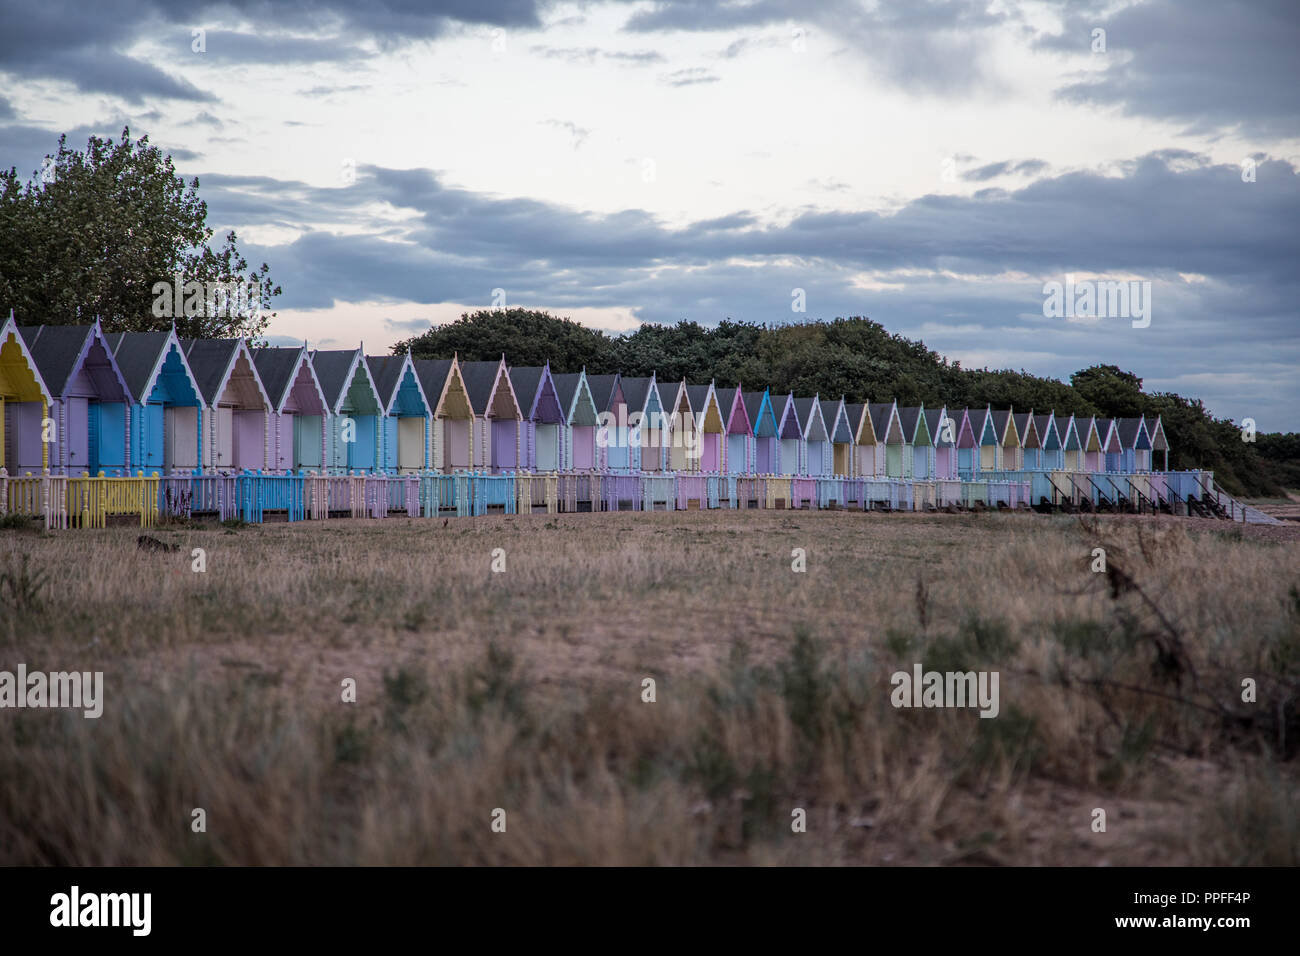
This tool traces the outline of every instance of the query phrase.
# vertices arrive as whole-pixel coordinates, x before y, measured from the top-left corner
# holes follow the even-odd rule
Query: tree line
[[[513,308],[478,310],[394,345],[395,354],[409,350],[414,357],[494,360],[504,353],[511,365],[540,365],[549,361],[553,371],[646,376],[654,372],[663,380],[772,388],[774,392],[861,402],[897,399],[901,406],[992,407],[1106,417],[1161,416],[1170,446],[1171,469],[1209,468],[1230,493],[1256,496],[1281,494],[1284,487],[1300,487],[1300,435],[1261,434],[1254,443],[1245,441],[1241,429],[1230,420],[1213,418],[1200,401],[1167,392],[1145,392],[1141,377],[1112,365],[1097,365],[1074,372],[1068,383],[1020,370],[968,369],[939,355],[922,343],[888,331],[879,323],[862,316],[775,326],[726,320],[712,327],[686,320],[673,325],[646,324],[629,334],[610,335],[544,311]]]

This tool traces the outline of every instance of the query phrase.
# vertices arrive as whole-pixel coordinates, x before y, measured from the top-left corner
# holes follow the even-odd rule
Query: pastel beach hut
[[[598,425],[596,436],[597,452],[597,468],[602,471],[624,472],[631,468],[631,451],[629,445],[628,404],[622,388],[621,375],[615,374],[587,375],[587,384],[597,411]]]
[[[1039,438],[1039,449],[1031,465],[1028,452],[1026,454],[1026,467],[1053,471],[1062,469],[1064,465],[1062,442],[1056,426],[1057,417],[1053,414],[1034,414],[1034,429]]]
[[[1118,471],[1130,474],[1149,472],[1151,468],[1151,444],[1143,416],[1136,418],[1119,418],[1114,421],[1121,451]]]
[[[871,416],[873,432],[876,437],[874,469],[873,474],[878,476],[899,477],[903,476],[903,453],[904,437],[896,402],[888,403],[870,403],[868,407]]]
[[[384,471],[408,475],[428,468],[428,431],[431,414],[430,404],[422,388],[408,352],[399,355],[367,356],[366,362],[381,404],[380,429],[381,466]]]
[[[1116,419],[1108,418],[1098,420],[1098,434],[1101,436],[1104,456],[1103,461],[1104,471],[1112,473],[1120,471],[1122,462],[1122,446],[1119,435]]]
[[[1041,459],[1041,438],[1038,433],[1036,419],[1032,410],[1028,413],[1014,413],[1012,417],[1019,440],[1019,445],[1017,470],[1022,469],[1035,469],[1039,467],[1038,463]]]
[[[201,463],[206,470],[262,470],[268,467],[270,401],[256,369],[250,349],[244,339],[182,339],[181,343],[188,363],[199,385],[205,413],[200,426],[202,442]]]
[[[777,420],[769,390],[765,389],[762,393],[754,391],[744,392],[743,397],[747,416],[753,425],[751,458],[753,473],[761,475],[775,474],[778,465],[779,445],[779,433]]]
[[[1147,422],[1151,445],[1153,471],[1155,462],[1155,453],[1159,452],[1163,454],[1160,471],[1168,471],[1169,444],[1164,431],[1161,417],[1157,415],[1153,423],[1148,420]]]
[[[204,401],[197,381],[185,356],[183,347],[174,330],[150,332],[108,333],[105,340],[127,384],[131,399],[128,427],[128,467],[133,471],[158,472],[191,471],[201,466],[201,427]]]
[[[984,411],[965,408],[960,411],[957,441],[957,451],[958,473],[961,479],[971,481],[980,469],[981,455],[980,433],[976,430],[983,427]]]
[[[584,471],[597,469],[597,447],[598,413],[584,372],[554,375],[556,390],[565,418],[562,431],[561,464],[562,469]]]
[[[24,326],[18,329],[52,398],[48,413],[53,423],[48,467],[53,474],[76,475],[81,474],[119,476],[126,472],[128,461],[130,392],[98,322],[87,326]]]
[[[548,472],[558,470],[561,444],[561,432],[565,423],[565,416],[548,363],[542,366],[516,366],[509,369],[511,384],[522,411],[519,467],[523,470]]]
[[[315,350],[310,357],[329,409],[329,419],[326,429],[325,455],[326,467],[335,472],[374,472],[380,463],[381,418],[383,414],[383,406],[364,357],[363,348],[350,350]]]
[[[695,414],[684,379],[677,383],[660,382],[659,389],[665,412],[664,441],[668,471],[687,472],[696,470],[699,460],[691,454],[690,449],[697,446],[698,437]]]
[[[39,372],[36,362],[19,332],[12,315],[0,324],[0,465],[11,477],[30,472],[38,474],[49,467],[49,444],[44,441],[44,421],[48,419],[52,397]]]
[[[726,427],[714,383],[704,385],[686,385],[687,399],[694,412],[695,430],[698,444],[692,457],[692,469],[708,474],[718,474],[723,471],[724,455],[724,441]]]
[[[925,409],[924,414],[933,447],[933,478],[945,480],[952,480],[958,478],[957,452],[956,447],[959,423],[950,417],[946,406],[941,408]]]
[[[1100,420],[1095,417],[1076,418],[1076,426],[1079,430],[1083,455],[1082,470],[1090,472],[1100,472],[1104,470],[1104,454],[1103,437],[1100,433],[1099,424]]]
[[[867,403],[846,403],[845,412],[853,432],[853,446],[850,463],[850,474],[853,478],[874,476],[876,436]]]
[[[498,361],[460,362],[460,370],[474,415],[474,431],[472,445],[473,467],[490,470],[495,473],[516,470],[519,459],[519,435],[522,413],[510,382],[504,353]]]
[[[662,470],[662,440],[659,429],[661,408],[659,394],[653,375],[649,376],[621,376],[621,384],[628,410],[630,465],[632,470],[655,472]]]
[[[431,407],[432,417],[430,422],[427,458],[432,469],[445,474],[471,468],[473,460],[472,448],[474,425],[474,415],[460,372],[458,359],[413,359],[412,363],[424,393]]]
[[[803,435],[793,393],[789,393],[776,399],[773,407],[782,409],[777,416],[779,442],[777,446],[777,467],[776,474],[783,476],[794,476],[799,474],[802,466],[803,450]]]
[[[276,471],[318,471],[323,468],[325,459],[325,433],[329,410],[306,343],[298,347],[265,347],[252,350],[254,364],[270,399],[270,432],[269,467]]]
[[[916,479],[929,479],[934,477],[933,471],[934,465],[932,460],[934,453],[933,441],[923,405],[899,409],[899,417],[904,437],[904,447],[903,452],[905,476]]]
[[[821,403],[818,395],[811,398],[795,398],[795,411],[799,418],[802,435],[802,447],[803,459],[799,473],[811,476],[823,476],[831,473],[832,463],[832,451],[829,430],[821,409]]]
[[[1001,445],[997,426],[991,406],[987,406],[983,409],[970,409],[972,431],[977,437],[979,452],[977,471],[997,471],[1001,464]]]
[[[826,421],[831,443],[832,453],[829,473],[841,477],[850,476],[854,445],[853,432],[847,413],[844,397],[836,401],[824,400],[820,402],[823,420]]]
[[[1076,417],[1072,414],[1065,416],[1054,416],[1053,423],[1061,443],[1062,455],[1062,469],[1069,471],[1084,471],[1085,465],[1083,445],[1079,435]]]
[[[738,386],[734,388],[715,389],[715,399],[725,422],[725,441],[723,445],[723,459],[722,470],[729,474],[751,474],[753,467],[752,459],[753,431],[746,406],[743,390]]]
[[[1018,470],[1020,445],[1018,433],[1016,429],[1013,410],[993,410],[990,415],[997,437],[995,470]]]

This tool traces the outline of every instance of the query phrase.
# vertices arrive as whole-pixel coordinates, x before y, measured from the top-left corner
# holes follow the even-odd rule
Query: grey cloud
[[[917,93],[957,95],[968,94],[985,85],[991,41],[989,31],[1020,25],[1020,14],[1013,8],[995,6],[976,0],[883,0],[869,5],[853,0],[827,0],[813,5],[801,0],[763,0],[742,4],[721,0],[667,0],[632,13],[624,28],[631,32],[726,31],[774,25],[804,27],[815,24],[822,36],[848,41],[849,45],[890,82]],[[721,56],[731,58],[760,43],[752,38],[740,38],[722,51]]]
[[[567,62],[591,64],[600,59],[630,64],[634,66],[642,66],[666,61],[662,54],[652,50],[622,51],[594,47],[578,48],[535,45],[530,48],[530,52],[548,59],[562,60]]]
[[[1013,174],[1026,175],[1033,175],[1046,169],[1049,165],[1045,161],[1036,159],[1019,161],[1004,161],[987,164],[962,173],[961,178],[966,181],[977,182],[984,182],[1000,176]]]
[[[1046,49],[1090,55],[1093,28],[1105,29],[1107,52],[1092,57],[1106,65],[1103,72],[1064,86],[1057,94],[1066,101],[1116,107],[1126,114],[1184,123],[1191,132],[1239,129],[1246,135],[1268,138],[1294,138],[1300,131],[1300,22],[1294,0],[1261,0],[1247,4],[1199,0],[1153,0],[1116,10],[1107,18],[1100,9],[1070,7],[1062,33],[1038,41]]]
[[[91,4],[70,0],[44,0],[36,5],[0,0],[0,70],[25,79],[41,78],[68,81],[81,91],[110,93],[137,104],[147,96],[211,102],[215,97],[184,80],[122,52],[150,33],[175,38],[176,54],[167,65],[184,69],[187,57],[205,55],[224,62],[280,62],[345,61],[357,58],[361,42],[368,40],[381,49],[443,35],[454,23],[531,29],[540,26],[541,0],[376,0],[364,3],[345,0],[307,0],[292,4],[274,4],[261,0],[99,0]],[[192,53],[189,29],[209,26],[206,54]],[[231,14],[256,27],[258,32],[238,32],[215,29],[231,20]]]
[[[666,75],[661,79],[668,85],[677,87],[718,82],[721,78],[706,68],[700,67],[694,67],[675,71]]]

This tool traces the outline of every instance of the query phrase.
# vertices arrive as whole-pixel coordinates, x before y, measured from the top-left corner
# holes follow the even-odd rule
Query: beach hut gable
[[[837,444],[851,444],[853,440],[853,429],[850,423],[844,398],[837,401],[821,401],[821,408],[823,419],[829,423],[830,440]]]
[[[382,411],[386,415],[401,417],[420,417],[428,414],[431,406],[409,355],[405,354],[390,356],[366,356],[367,370],[372,378]]]
[[[24,470],[39,471],[49,467],[50,445],[42,440],[43,422],[49,415],[49,408],[53,398],[28,347],[18,329],[11,313],[0,325],[0,465],[11,475],[21,474]]]
[[[129,465],[131,391],[122,374],[98,322],[88,326],[30,326],[17,328],[54,400],[48,411],[56,426],[50,455],[40,454],[51,469],[120,474]],[[24,454],[34,464],[36,455]]]
[[[118,402],[128,402],[131,393],[100,327],[97,323],[89,326],[37,326],[19,327],[19,333],[25,341],[47,387],[54,399],[63,399],[75,395],[92,396],[97,399]]]
[[[20,334],[11,314],[0,326],[0,394],[9,400],[28,402],[52,401],[53,397],[40,372],[30,350]]]
[[[182,344],[205,403],[209,407],[216,407],[229,393],[240,404],[247,407],[259,405],[268,410],[272,403],[257,372],[251,351],[243,339],[183,339]]]
[[[271,410],[278,414],[285,412],[291,400],[296,399],[297,404],[307,406],[314,414],[323,414],[329,406],[310,358],[310,352],[304,344],[297,348],[263,348],[252,350],[258,373],[271,402]],[[309,395],[311,402],[302,401]]]

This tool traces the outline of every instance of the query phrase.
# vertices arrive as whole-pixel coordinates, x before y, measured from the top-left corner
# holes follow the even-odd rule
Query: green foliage
[[[239,252],[235,232],[228,233],[221,249],[209,246],[214,231],[206,224],[207,206],[198,196],[198,178],[187,184],[175,172],[171,158],[150,143],[147,136],[134,141],[125,127],[118,141],[91,136],[84,151],[69,149],[64,135],[43,169],[24,182],[13,168],[0,171],[0,310],[13,309],[20,324],[79,324],[100,317],[107,331],[145,331],[171,328],[173,318],[154,315],[155,282],[173,283],[178,272],[183,282],[215,283],[250,282],[260,288],[262,312],[175,317],[178,334],[193,337],[259,336],[274,316],[265,307],[282,290],[272,282],[266,263],[254,271]]]
[[[504,353],[511,365],[538,366],[550,362],[554,372],[578,372],[585,365],[591,373],[606,355],[610,340],[603,333],[588,329],[569,319],[563,319],[541,312],[514,308],[510,309],[486,309],[464,314],[456,322],[434,327],[422,334],[393,346],[394,355],[409,349],[414,358],[450,358],[455,354],[463,361],[495,361]]]

